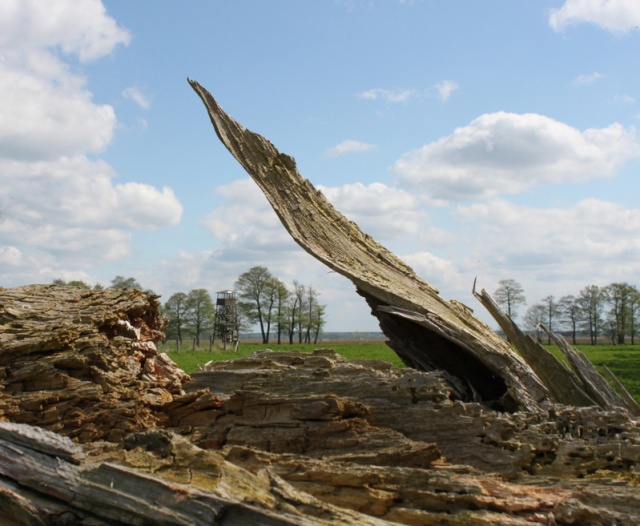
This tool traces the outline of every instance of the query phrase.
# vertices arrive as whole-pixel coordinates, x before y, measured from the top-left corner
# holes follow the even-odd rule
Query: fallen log
[[[6,524],[87,524],[239,524],[307,525],[459,524],[637,524],[640,519],[640,500],[634,468],[640,457],[640,426],[625,411],[553,405],[544,412],[504,413],[456,400],[442,373],[395,369],[382,361],[347,361],[326,348],[312,353],[263,351],[247,358],[211,363],[184,385],[185,393],[159,410],[169,412],[165,428],[153,428],[131,433],[118,442],[77,442],[34,426],[0,422],[0,509]],[[203,392],[220,402],[214,407],[187,402],[192,397],[201,401]]]

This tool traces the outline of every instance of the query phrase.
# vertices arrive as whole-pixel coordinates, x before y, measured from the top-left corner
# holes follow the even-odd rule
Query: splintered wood
[[[409,367],[395,370],[389,363],[372,360],[346,361],[328,348],[311,353],[263,351],[234,361],[212,362],[190,377],[156,349],[165,327],[157,297],[134,289],[90,291],[68,286],[36,285],[0,290],[0,508],[3,524],[170,525],[432,525],[639,524],[640,407],[626,391],[618,395],[583,357],[558,338],[574,369],[565,367],[519,330],[484,291],[475,294],[501,325],[518,352],[458,302],[445,300],[409,267],[344,217],[297,170],[294,160],[233,120],[197,82],[189,81],[205,105],[218,137],[260,186],[294,240],[323,263],[350,279],[376,316],[393,349]]]

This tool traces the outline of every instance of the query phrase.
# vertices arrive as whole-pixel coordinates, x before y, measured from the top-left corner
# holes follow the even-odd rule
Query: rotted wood
[[[389,344],[408,365],[423,370],[443,369],[454,378],[455,387],[468,401],[479,397],[489,404],[510,409],[537,409],[542,401],[555,399],[530,367],[497,335],[474,315],[470,309],[456,302],[443,299],[436,288],[424,281],[406,264],[360,229],[332,206],[321,192],[299,174],[294,158],[280,152],[265,138],[246,129],[225,112],[210,93],[195,80],[188,81],[205,105],[218,138],[260,187],[283,224],[296,242],[305,250],[330,268],[351,280],[360,294],[367,300],[389,340]]]
[[[585,390],[596,404],[605,409],[620,407],[625,408],[635,415],[640,417],[640,407],[622,385],[611,371],[606,369],[613,381],[621,391],[622,395],[618,394],[598,371],[582,351],[573,348],[561,335],[556,334],[541,323],[541,328],[550,336],[566,357],[579,379]]]
[[[609,372],[622,395],[620,395],[612,388],[583,353],[571,347],[563,337],[554,333],[543,325],[539,325],[554,341],[567,358],[572,369],[569,369],[532,337],[522,331],[517,325],[500,307],[491,296],[483,289],[477,293],[474,282],[473,294],[495,319],[511,343],[531,366],[538,376],[553,395],[555,400],[559,403],[584,407],[594,405],[603,409],[624,408],[633,415],[640,416],[640,406],[613,375]]]
[[[154,347],[162,325],[157,298],[136,290],[87,292],[71,287],[36,285],[0,290],[0,508],[3,525],[87,524],[358,525],[422,524],[472,526],[479,524],[638,524],[640,520],[637,467],[640,456],[640,424],[623,409],[546,404],[541,410],[505,412],[478,402],[462,402],[446,371],[420,371],[374,360],[347,361],[328,348],[309,353],[263,351],[248,357],[209,364],[189,378]],[[400,312],[383,314],[422,329],[413,312]]]

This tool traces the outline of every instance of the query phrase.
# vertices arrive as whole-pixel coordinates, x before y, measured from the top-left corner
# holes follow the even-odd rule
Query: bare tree
[[[604,299],[610,306],[610,310],[609,315],[611,324],[612,336],[612,340],[620,344],[625,344],[625,336],[627,332],[630,319],[630,308],[629,304],[634,288],[627,283],[613,283],[603,288],[602,292]]]
[[[299,341],[301,344],[302,338],[301,334],[302,328],[302,321],[301,319],[304,307],[303,304],[305,293],[305,287],[294,279],[293,286],[293,291],[290,296],[288,310],[289,321],[288,328],[289,344],[293,344],[294,335],[298,332],[299,336]]]
[[[545,308],[546,312],[546,321],[545,321],[547,328],[551,331],[553,331],[554,323],[558,316],[560,311],[558,303],[553,295],[551,295],[546,297],[541,300],[542,304]],[[550,345],[551,343],[551,336],[550,332],[547,335],[547,344]]]
[[[522,286],[518,282],[513,279],[507,279],[498,281],[498,287],[494,293],[494,299],[506,312],[510,319],[515,319],[517,316],[517,307],[527,303],[524,295]]]
[[[281,340],[282,334],[287,333],[288,315],[287,303],[291,295],[286,285],[282,281],[278,280],[275,289],[275,300],[277,341],[278,345],[282,344]]]
[[[572,344],[576,346],[577,329],[581,314],[580,306],[577,299],[574,295],[568,295],[560,298],[558,302],[559,310],[562,320],[570,329],[572,337]]]
[[[542,342],[542,331],[540,325],[546,323],[547,319],[547,308],[545,305],[538,303],[529,307],[526,312],[523,320],[527,328],[534,336],[538,342]]]
[[[604,309],[604,297],[601,288],[595,285],[589,285],[580,291],[578,300],[583,317],[583,322],[586,329],[590,336],[591,345],[596,345],[603,322],[602,317]]]

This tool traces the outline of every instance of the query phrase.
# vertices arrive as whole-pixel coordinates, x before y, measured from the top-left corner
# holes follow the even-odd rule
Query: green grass
[[[280,344],[241,343],[237,352],[217,350],[209,352],[208,348],[201,350],[184,350],[176,351],[174,344],[160,345],[160,352],[166,352],[187,374],[196,371],[207,362],[214,360],[227,360],[250,355],[259,350],[270,349],[274,351],[292,351],[311,352],[317,348],[331,348],[346,359],[378,359],[392,363],[396,368],[404,366],[398,357],[383,341],[347,342],[322,342],[318,344]],[[576,345],[586,355],[604,376],[609,379],[601,365],[606,364],[633,396],[640,402],[640,345],[615,346],[609,345],[592,346],[588,345]],[[557,347],[551,346],[547,348],[555,355],[564,361],[564,357]]]
[[[609,378],[603,367],[604,364],[613,372],[618,379],[633,396],[640,402],[640,345],[576,345],[575,348],[581,350],[596,367],[603,376],[608,380]],[[549,346],[548,349],[557,357],[558,357],[566,363],[564,356],[556,346]]]
[[[201,350],[194,350],[188,349],[176,351],[175,344],[169,344],[161,345],[159,350],[168,354],[185,372],[190,373],[198,370],[201,366],[210,361],[227,360],[247,356],[257,351],[268,349],[275,351],[291,351],[310,352],[318,348],[331,348],[346,359],[375,359],[387,361],[398,367],[403,367],[404,365],[397,355],[382,341],[379,342],[323,342],[316,344],[282,344],[240,343],[237,354],[228,349],[226,352],[219,349],[209,352],[208,347]]]

